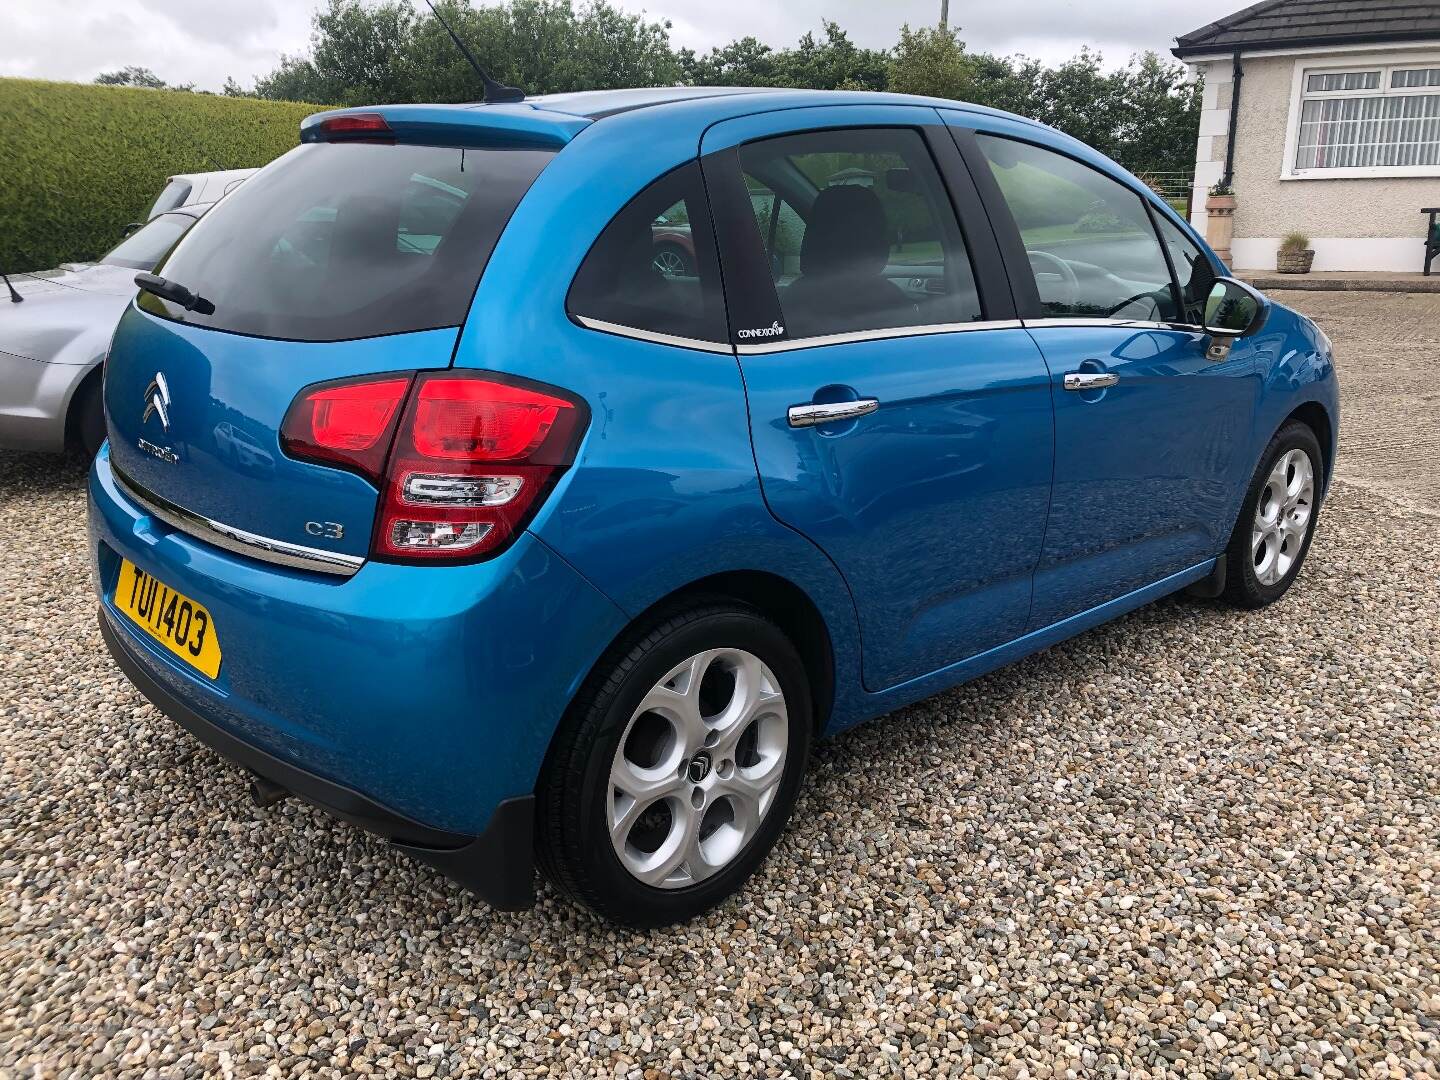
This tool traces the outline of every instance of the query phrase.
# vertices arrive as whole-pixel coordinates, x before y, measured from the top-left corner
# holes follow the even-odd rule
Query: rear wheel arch
[[[684,609],[718,601],[729,601],[755,610],[781,629],[800,655],[810,686],[816,736],[823,730],[833,708],[836,683],[834,653],[829,629],[818,607],[804,590],[784,577],[769,572],[745,570],[717,573],[688,583],[663,596],[628,621],[596,660],[582,685],[658,623]]]

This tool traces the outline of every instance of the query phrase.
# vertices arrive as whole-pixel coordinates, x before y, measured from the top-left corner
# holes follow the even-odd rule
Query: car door
[[[720,239],[732,331],[747,391],[752,437],[764,495],[773,514],[823,549],[843,574],[855,601],[861,629],[864,685],[877,691],[926,674],[1019,637],[1027,621],[1051,483],[1053,435],[1047,371],[1039,350],[1017,321],[997,246],[962,163],[935,110],[916,107],[848,106],[764,114],[716,125],[705,135],[702,160]]]
[[[1025,140],[997,120],[994,130],[956,133],[1007,252],[1022,320],[1049,363],[1056,427],[1055,485],[1028,628],[1036,630],[1202,564],[1223,550],[1233,524],[1234,496],[1253,463],[1245,461],[1260,387],[1253,345],[1242,338],[1221,362],[1206,357],[1211,340],[1197,325],[1217,269],[1183,230],[1127,181],[1095,164]],[[1173,276],[1171,259],[1186,265],[1183,289]],[[1160,221],[1166,226],[1167,245],[1156,232]]]

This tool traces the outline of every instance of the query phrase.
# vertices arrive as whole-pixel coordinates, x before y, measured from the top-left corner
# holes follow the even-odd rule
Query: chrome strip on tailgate
[[[112,473],[122,490],[145,511],[186,534],[231,552],[273,564],[346,577],[352,576],[366,562],[363,557],[321,550],[269,538],[213,520],[179,506],[142,487],[112,464]]]

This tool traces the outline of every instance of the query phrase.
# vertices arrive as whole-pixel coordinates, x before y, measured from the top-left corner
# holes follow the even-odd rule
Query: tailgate
[[[287,458],[280,448],[279,429],[288,408],[304,386],[333,379],[400,369],[448,367],[458,330],[446,329],[343,342],[265,341],[158,319],[132,307],[119,326],[106,369],[105,399],[111,442],[111,462],[124,479],[194,515],[268,539],[358,557],[367,555],[378,494],[374,486],[356,474]]]

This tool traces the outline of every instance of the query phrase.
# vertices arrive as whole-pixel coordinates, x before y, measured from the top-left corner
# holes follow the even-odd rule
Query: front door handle
[[[1091,391],[1107,389],[1116,385],[1119,381],[1119,375],[1108,372],[1071,372],[1065,374],[1063,382],[1065,391]]]
[[[875,412],[879,406],[878,399],[867,398],[828,403],[822,403],[792,406],[788,409],[787,416],[789,425],[794,428],[810,427],[850,420]]]

